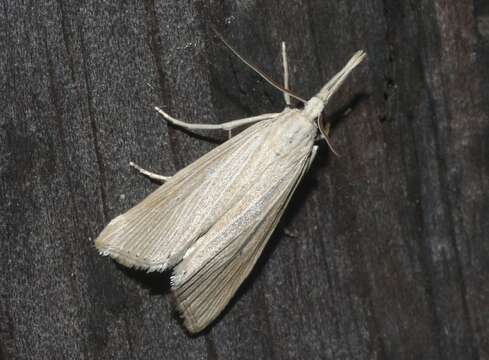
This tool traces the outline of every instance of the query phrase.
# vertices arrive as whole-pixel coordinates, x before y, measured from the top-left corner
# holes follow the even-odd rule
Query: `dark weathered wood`
[[[4,1],[0,2],[0,238],[0,358],[11,359],[271,359],[489,359],[489,7],[485,0],[360,1],[356,0],[238,1]],[[280,40],[287,40],[291,67],[291,87],[302,96],[311,96],[339,69],[356,49],[365,49],[369,56],[334,99],[327,113],[337,118],[340,110],[352,105],[352,112],[345,118],[339,118],[332,138],[341,158],[332,158],[324,146],[257,266],[223,316],[201,336],[190,338],[182,329],[172,307],[167,274],[150,274],[127,270],[96,254],[92,241],[110,219],[134,205],[157,186],[128,168],[130,160],[164,174],[172,174],[216,145],[167,125],[151,108],[160,105],[176,116],[200,122],[217,122],[282,109],[282,96],[235,59],[212,34],[209,25],[214,24],[237,49],[277,79],[281,79]],[[208,133],[214,140],[223,141],[227,134]]]

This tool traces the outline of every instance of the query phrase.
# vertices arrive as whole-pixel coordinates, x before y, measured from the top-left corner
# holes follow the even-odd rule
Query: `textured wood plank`
[[[13,1],[0,2],[0,262],[0,359],[144,359],[163,358],[186,359],[312,359],[489,359],[489,145],[489,6],[483,0],[357,1],[353,0],[239,1]],[[127,270],[96,254],[92,241],[110,219],[134,205],[157,186],[128,168],[129,160],[168,175],[175,172],[225,139],[227,134],[203,133],[211,142],[169,126],[151,109],[156,104],[178,117],[199,122],[218,122],[282,109],[282,97],[237,60],[213,36],[209,24],[214,24],[238,50],[278,80],[281,75],[280,40],[287,40],[293,90],[305,97],[313,95],[356,49],[366,49],[370,59],[356,71],[334,99],[327,113],[338,120],[332,138],[341,158],[332,158],[324,146],[257,266],[223,316],[201,336],[189,337],[182,329],[171,304],[167,274],[148,274]],[[339,110],[351,106],[353,111],[345,118],[338,117]]]

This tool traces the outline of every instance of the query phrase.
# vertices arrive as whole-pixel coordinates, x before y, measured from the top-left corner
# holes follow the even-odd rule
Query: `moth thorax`
[[[317,97],[312,97],[306,104],[303,111],[305,117],[309,119],[309,120],[313,120],[318,117],[324,108],[324,102],[320,99]]]

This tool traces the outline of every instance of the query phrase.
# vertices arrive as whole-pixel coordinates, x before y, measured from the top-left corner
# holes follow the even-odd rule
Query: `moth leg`
[[[340,158],[340,155],[336,151],[333,146],[331,142],[329,137],[331,129],[331,125],[329,122],[325,125],[323,125],[322,118],[321,114],[320,114],[317,119],[317,126],[319,130],[320,134],[319,133],[319,138],[316,139],[316,141],[321,140],[325,140],[326,143],[330,149],[333,153],[335,155]]]
[[[152,179],[163,183],[164,182],[168,181],[171,177],[172,176],[163,176],[149,171],[144,169],[131,161],[129,164],[129,165],[137,170],[142,174]]]
[[[248,124],[265,120],[270,119],[276,117],[281,113],[272,113],[255,116],[231,121],[220,124],[208,124],[188,123],[178,119],[174,118],[156,106],[155,108],[166,120],[175,125],[186,129],[197,130],[229,130]]]
[[[287,57],[286,48],[285,42],[282,42],[282,57],[284,76],[284,89],[289,90],[289,74]],[[291,98],[289,94],[285,92],[283,92],[284,99],[287,107],[290,107],[291,103]]]
[[[314,145],[312,149],[310,157],[309,156],[307,167],[307,169],[308,171],[310,167],[315,158],[317,153],[318,147],[317,145]]]

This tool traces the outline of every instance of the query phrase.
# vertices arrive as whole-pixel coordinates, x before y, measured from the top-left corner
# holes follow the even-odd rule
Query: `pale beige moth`
[[[157,108],[170,123],[189,129],[231,129],[248,124],[255,123],[170,177],[159,176],[132,164],[145,174],[164,183],[136,206],[111,221],[94,242],[101,255],[108,255],[125,266],[154,271],[173,269],[171,284],[177,306],[183,317],[185,326],[192,334],[201,331],[220,314],[252,269],[278,222],[299,182],[311,165],[317,150],[315,142],[320,134],[327,140],[318,120],[328,101],[350,73],[365,57],[365,53],[359,50],[349,61],[318,93],[305,103],[303,109],[293,109],[288,106],[281,112],[261,115],[220,124],[190,124],[174,118]],[[280,88],[284,93],[286,104],[290,104],[290,95],[298,98],[288,91],[288,74],[284,43],[282,47],[285,86]]]

